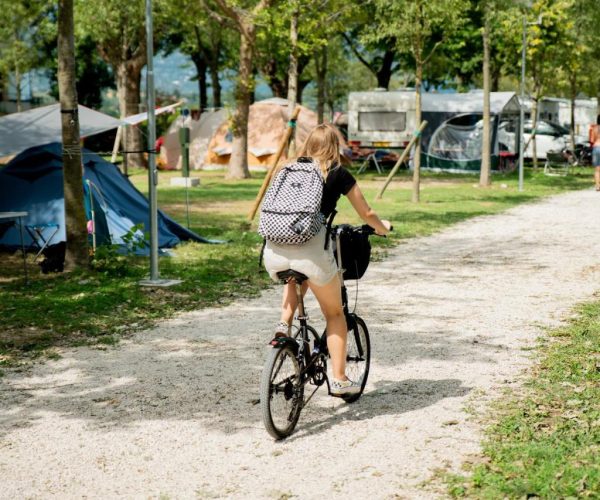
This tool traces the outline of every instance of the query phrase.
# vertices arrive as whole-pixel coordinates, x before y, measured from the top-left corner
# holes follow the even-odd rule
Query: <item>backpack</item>
[[[311,161],[299,161],[284,166],[277,174],[267,192],[261,209],[258,232],[266,240],[285,245],[301,245],[307,242],[318,233],[323,225],[325,218],[321,211],[321,203],[323,195],[324,181],[318,164]]]

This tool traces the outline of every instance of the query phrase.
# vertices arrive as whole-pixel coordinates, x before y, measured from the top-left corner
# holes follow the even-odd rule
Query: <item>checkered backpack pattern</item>
[[[324,180],[318,164],[311,162],[296,162],[285,165],[277,174],[267,192],[261,209],[258,232],[265,239],[278,244],[293,245],[303,245],[318,233],[323,225],[325,218],[321,212],[321,202],[323,194]]]

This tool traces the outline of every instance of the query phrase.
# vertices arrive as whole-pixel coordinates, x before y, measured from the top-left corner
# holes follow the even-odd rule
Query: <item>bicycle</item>
[[[326,329],[321,336],[308,322],[302,294],[302,283],[308,279],[305,275],[290,269],[276,274],[283,284],[294,281],[298,300],[297,318],[299,325],[292,337],[276,337],[269,343],[272,347],[263,369],[260,386],[260,399],[263,422],[269,434],[276,439],[282,439],[292,434],[300,417],[300,413],[321,386],[326,384],[330,396],[331,394],[327,370],[328,352],[326,338]],[[343,310],[348,328],[346,366],[346,373],[351,380],[360,381],[360,393],[339,396],[349,404],[360,398],[366,385],[370,367],[371,347],[366,322],[355,313],[350,311],[348,305],[348,295],[343,276],[340,237],[342,231],[347,230],[350,226],[344,225],[331,228],[335,237],[338,267],[338,272],[341,281]],[[374,234],[374,230],[368,225],[351,228],[369,235]],[[305,389],[308,384],[314,386],[314,390],[305,399]]]

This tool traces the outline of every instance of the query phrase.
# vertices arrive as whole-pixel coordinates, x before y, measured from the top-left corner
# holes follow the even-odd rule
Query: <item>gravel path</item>
[[[458,470],[463,460],[480,449],[481,430],[472,415],[473,407],[479,412],[508,385],[518,383],[520,373],[531,361],[529,348],[544,326],[558,323],[575,303],[591,298],[600,283],[600,194],[590,191],[565,194],[496,215],[463,222],[433,236],[411,240],[391,251],[387,261],[373,264],[360,286],[359,312],[367,319],[372,335],[374,358],[366,394],[352,406],[318,393],[302,415],[296,434],[284,442],[274,442],[263,429],[257,402],[258,382],[271,326],[277,318],[280,289],[272,288],[254,300],[182,315],[106,350],[83,348],[65,350],[59,360],[39,364],[24,373],[10,373],[0,380],[0,498],[359,498],[431,498],[437,494],[421,484],[439,469]],[[321,326],[317,306],[309,300],[308,310]]]

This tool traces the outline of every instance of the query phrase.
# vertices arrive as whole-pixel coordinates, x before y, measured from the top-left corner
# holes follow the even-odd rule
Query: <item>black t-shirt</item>
[[[349,171],[340,165],[330,168],[325,182],[321,207],[321,213],[327,218],[335,210],[337,202],[342,195],[346,195],[356,183],[355,179]],[[310,162],[310,158],[303,157],[298,159],[299,162]]]

